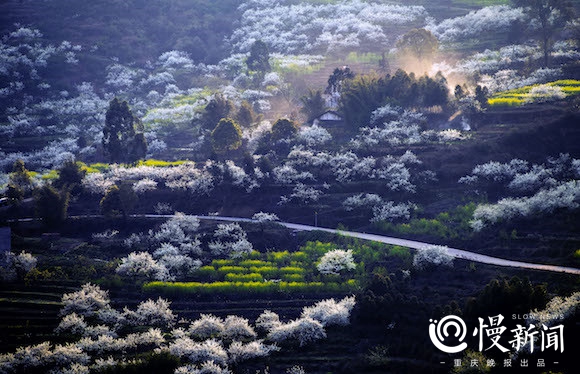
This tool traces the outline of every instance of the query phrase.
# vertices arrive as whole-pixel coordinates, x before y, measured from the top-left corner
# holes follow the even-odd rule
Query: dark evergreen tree
[[[136,138],[136,126],[141,123],[132,113],[126,101],[120,101],[115,97],[110,103],[106,115],[105,125],[103,129],[103,139],[102,141],[103,147],[111,162],[134,162],[146,155],[146,143],[142,134]]]
[[[239,124],[245,127],[252,125],[256,120],[256,115],[251,105],[248,101],[243,101],[236,115],[236,119]],[[226,115],[221,118],[227,117]]]
[[[101,211],[104,216],[111,217],[121,215],[125,218],[132,212],[137,202],[138,198],[133,189],[131,183],[123,183],[119,186],[115,185],[109,188],[100,202]]]
[[[26,168],[23,160],[19,159],[14,162],[12,173],[10,175],[9,179],[9,183],[16,186],[20,189],[25,193],[32,189],[32,179],[30,173]]]
[[[462,99],[464,96],[465,98],[466,93],[462,86],[458,84],[455,88],[454,91],[454,95],[457,100]]]
[[[86,172],[81,163],[69,160],[59,169],[59,177],[53,182],[53,186],[60,189],[64,188],[68,188],[73,194],[79,192],[82,181],[85,176]]]
[[[475,100],[479,102],[481,107],[486,109],[488,105],[487,101],[489,96],[489,92],[487,88],[488,87],[478,85],[476,88],[475,93]]]
[[[251,72],[259,72],[263,75],[271,70],[269,59],[270,58],[268,46],[261,40],[256,40],[252,45],[250,50],[250,54],[246,61],[247,68]]]
[[[353,79],[355,76],[354,72],[347,66],[343,66],[343,67],[335,69],[331,75],[329,76],[328,83],[325,93],[331,94],[340,93],[342,89],[342,85],[344,81],[349,79]]]
[[[211,99],[206,106],[202,115],[202,122],[204,126],[208,129],[214,129],[218,123],[222,118],[229,118],[233,110],[233,105],[231,101],[227,99],[221,94],[217,93]]]
[[[7,186],[6,192],[5,194],[8,199],[10,199],[12,204],[19,204],[23,198],[24,197],[24,193],[22,189],[16,185],[11,183],[10,182]]]
[[[67,189],[60,192],[55,188],[49,185],[45,185],[35,192],[35,207],[37,216],[41,218],[44,224],[49,227],[54,227],[61,223],[66,219],[70,195]]]

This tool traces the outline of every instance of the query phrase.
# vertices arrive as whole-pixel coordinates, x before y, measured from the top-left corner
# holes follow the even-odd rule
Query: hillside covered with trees
[[[0,250],[0,373],[428,373],[509,372],[574,373],[579,330],[580,252],[580,1],[439,0],[433,1],[205,0],[96,0],[92,2],[20,0],[0,3]],[[466,348],[451,352],[434,343],[435,327],[452,318],[467,324]],[[483,257],[558,266],[559,272],[500,265]],[[352,238],[347,232],[379,235],[396,244]],[[503,324],[502,336],[483,328]]]

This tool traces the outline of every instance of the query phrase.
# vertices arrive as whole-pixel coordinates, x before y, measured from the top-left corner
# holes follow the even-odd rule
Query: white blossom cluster
[[[486,163],[475,166],[472,172],[472,174],[465,179],[460,179],[460,183],[470,182],[471,183],[480,179],[480,178],[487,181],[500,182],[508,181],[520,173],[526,172],[529,168],[528,162],[520,159],[514,159],[507,163],[502,163],[494,161],[490,161]]]
[[[313,306],[308,307],[304,307],[301,316],[303,318],[310,318],[319,322],[324,326],[338,325],[345,326],[349,324],[349,318],[352,310],[356,303],[354,295],[349,297],[346,297],[338,302],[333,299],[322,300]]]
[[[502,220],[507,220],[518,217],[526,217],[534,215],[551,213],[558,209],[576,209],[579,207],[580,195],[580,182],[577,180],[572,180],[551,188],[543,189],[529,197],[513,198],[505,198],[500,200],[495,204],[483,204],[478,206],[475,210],[473,215],[472,228],[477,231],[481,230],[486,225],[495,223]]]
[[[301,127],[297,137],[297,141],[308,146],[309,147],[313,147],[326,144],[332,140],[331,134],[324,128],[317,125],[311,126],[303,126]]]
[[[435,245],[431,245],[420,249],[418,249],[413,259],[413,266],[420,270],[425,269],[432,266],[441,266],[452,267],[454,258],[449,252],[448,247],[444,246]]]
[[[388,35],[399,26],[421,24],[427,14],[423,6],[409,6],[391,5],[372,2],[354,1],[319,4],[299,3],[283,0],[271,2],[248,1],[239,7],[242,12],[241,26],[233,32],[230,41],[235,51],[247,52],[255,40],[263,40],[272,51],[288,54],[293,53],[306,53],[314,51],[334,51],[367,45],[368,46],[386,45],[390,40]]]
[[[255,213],[252,217],[252,220],[262,223],[270,222],[279,221],[279,217],[275,214],[273,213],[257,212],[259,213]]]
[[[561,100],[565,98],[566,96],[561,87],[544,84],[542,85],[538,85],[533,87],[528,94],[525,100],[526,103],[534,103],[549,102]]]
[[[0,151],[0,169],[8,170],[13,166],[15,161],[19,160],[23,160],[28,168],[32,169],[39,168],[44,168],[48,169],[61,167],[66,162],[74,159],[74,154],[78,149],[78,145],[74,139],[64,139],[62,140],[55,140],[42,149],[26,153],[22,152],[6,153]]]
[[[201,255],[201,243],[196,233],[199,226],[199,218],[177,212],[167,221],[160,226],[156,231],[150,230],[147,236],[134,234],[125,240],[125,245],[130,248],[144,248],[153,249],[153,253],[145,251],[133,252],[121,260],[121,264],[116,269],[117,273],[127,276],[141,276],[149,279],[166,280],[173,280],[184,276],[199,268],[202,262],[194,257]]]
[[[90,192],[96,194],[104,194],[109,187],[121,181],[130,180],[135,181],[135,189],[139,190],[143,189],[148,191],[163,186],[172,190],[186,190],[198,194],[208,194],[214,189],[214,179],[207,167],[203,168],[197,168],[195,163],[188,162],[180,165],[164,167],[141,166],[133,167],[126,167],[119,165],[111,165],[110,170],[100,173],[91,173],[86,176],[82,183],[84,188]]]
[[[81,47],[77,45],[72,45],[69,41],[64,41],[58,46],[44,43],[42,39],[43,35],[39,30],[18,25],[15,26],[19,28],[3,36],[0,41],[0,76],[4,82],[10,82],[7,87],[0,87],[0,99],[5,98],[20,92],[25,89],[25,85],[37,85],[41,80],[41,71],[49,65],[49,60],[57,56],[64,56],[66,63],[74,64],[78,63],[76,56],[76,52],[80,51]]]
[[[160,66],[166,69],[185,68],[189,68],[193,67],[193,61],[190,57],[186,52],[176,50],[172,50],[164,53],[158,58],[158,62]]]
[[[213,235],[214,240],[207,245],[214,256],[226,255],[232,258],[239,258],[246,254],[251,253],[253,249],[252,244],[248,241],[246,233],[238,223],[232,223],[228,224],[219,224]]]
[[[502,163],[494,161],[479,165],[474,168],[471,175],[465,176],[459,179],[459,183],[474,185],[482,181],[504,184],[511,191],[518,194],[528,194],[536,192],[543,188],[551,188],[567,180],[580,178],[580,171],[578,168],[580,161],[571,158],[569,154],[561,154],[556,158],[549,157],[544,164],[530,164],[526,161],[518,159],[514,159],[507,163]]]
[[[317,270],[322,274],[328,275],[331,274],[337,275],[344,271],[351,271],[356,268],[356,264],[354,260],[352,250],[347,250],[335,249],[326,253],[322,256],[317,264]]]
[[[23,250],[19,254],[15,254],[11,252],[6,252],[3,257],[7,257],[3,259],[0,265],[0,278],[6,281],[15,280],[19,275],[24,276],[36,267],[38,261],[36,257],[29,253]]]
[[[274,169],[274,174],[279,183],[288,184],[310,180],[316,180],[315,173],[323,179],[328,170],[332,171],[334,180],[340,183],[348,182],[359,179],[376,179],[385,180],[389,189],[395,191],[415,192],[415,185],[410,181],[411,175],[408,167],[422,163],[412,152],[408,151],[400,157],[388,156],[377,158],[370,156],[360,158],[356,153],[349,151],[342,153],[331,154],[323,151],[319,152],[298,147],[294,147],[289,154],[285,164]]]
[[[562,71],[558,68],[540,68],[527,76],[523,76],[515,70],[511,69],[500,70],[491,75],[484,74],[480,78],[480,84],[488,88],[491,93],[519,88],[530,85],[541,84],[556,80],[562,76]]]
[[[287,204],[291,202],[295,202],[299,204],[306,205],[313,203],[318,201],[323,194],[323,192],[319,190],[314,187],[301,183],[297,183],[293,188],[292,192],[289,196],[283,195],[277,205],[282,205]]]
[[[385,201],[377,194],[360,193],[349,197],[343,202],[343,206],[346,211],[351,211],[358,208],[367,208],[372,210],[373,216],[370,221],[373,222],[378,222],[387,220],[391,221],[403,219],[407,221],[410,217],[411,209],[413,208],[413,204],[407,203],[400,203],[398,204],[392,201]]]
[[[466,137],[458,130],[450,129],[439,131],[430,130],[424,131],[421,130],[421,124],[426,120],[422,114],[405,110],[399,107],[395,107],[388,104],[377,109],[372,113],[371,120],[371,126],[360,127],[358,134],[351,141],[351,146],[355,149],[361,150],[379,146],[383,146],[392,147],[407,144],[416,144],[432,142],[445,142],[462,140]]]
[[[256,323],[268,332],[268,339],[278,343],[289,341],[298,342],[301,347],[317,340],[324,339],[326,336],[325,326],[338,325],[348,325],[350,314],[355,304],[355,297],[347,297],[338,302],[332,299],[322,301],[311,307],[304,307],[300,318],[286,323],[281,322],[276,314],[270,311],[265,311],[258,319]]]
[[[460,76],[458,77],[472,76],[478,78],[476,83],[488,88],[491,93],[514,89],[529,85],[546,83],[563,77],[562,70],[556,66],[580,58],[579,53],[574,45],[568,42],[558,42],[554,46],[551,54],[555,67],[549,68],[542,68],[526,73],[521,73],[524,66],[532,61],[540,61],[543,57],[543,52],[538,44],[520,44],[503,46],[496,50],[487,49],[482,52],[478,52],[466,58],[449,65],[445,60],[434,64],[431,71],[434,74],[439,71],[443,72],[448,77]]]
[[[455,42],[471,38],[475,38],[484,33],[506,31],[515,21],[526,22],[526,16],[522,8],[512,8],[506,5],[499,5],[495,6],[491,6],[469,12],[467,15],[444,20],[436,25],[433,21],[425,27],[431,32],[442,42]]]
[[[326,337],[325,327],[348,324],[351,312],[355,304],[355,297],[347,297],[338,302],[333,299],[324,300],[310,307],[303,307],[301,318],[284,324],[277,314],[266,310],[256,319],[256,325],[266,338],[260,338],[247,318],[231,315],[221,318],[211,315],[202,315],[195,321],[179,320],[172,311],[167,300],[162,299],[142,301],[134,311],[125,307],[123,311],[112,309],[107,292],[92,284],[85,284],[79,291],[63,295],[62,319],[55,332],[63,337],[75,341],[63,344],[53,344],[49,342],[18,348],[15,353],[0,354],[0,371],[9,373],[14,372],[39,371],[54,373],[84,373],[113,369],[119,366],[127,367],[138,362],[135,356],[145,352],[167,352],[181,359],[182,365],[175,373],[231,373],[229,366],[248,360],[267,356],[281,349],[275,343],[294,342],[303,345]]]

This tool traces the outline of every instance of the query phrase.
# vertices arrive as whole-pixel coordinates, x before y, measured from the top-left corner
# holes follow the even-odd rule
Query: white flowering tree
[[[349,318],[352,310],[355,305],[355,300],[354,295],[350,297],[347,297],[337,303],[334,299],[329,299],[321,301],[312,306],[303,308],[302,318],[310,318],[319,322],[324,326],[339,325],[345,326],[349,324]]]
[[[252,244],[248,241],[246,233],[238,223],[231,223],[229,224],[219,224],[213,235],[214,241],[210,242],[208,246],[214,256],[218,256],[223,255],[227,255],[233,258],[238,258],[248,253],[252,252],[253,248]]]
[[[324,254],[318,262],[317,267],[318,271],[322,274],[329,275],[337,275],[346,272],[354,270],[356,266],[353,256],[352,250],[348,250],[334,249]]]
[[[62,300],[63,307],[60,313],[62,315],[66,315],[74,312],[82,316],[94,316],[98,311],[110,308],[110,300],[107,291],[101,289],[99,286],[88,283],[82,286],[81,290],[63,295]]]
[[[102,370],[114,370],[132,365],[136,357],[146,352],[166,352],[180,358],[182,366],[175,373],[231,373],[228,365],[237,365],[243,361],[267,356],[280,350],[276,343],[303,346],[326,337],[325,326],[348,324],[350,314],[355,304],[355,297],[347,297],[337,302],[333,299],[324,300],[310,307],[303,308],[301,318],[285,323],[281,322],[278,315],[270,311],[264,311],[256,321],[256,325],[266,337],[267,345],[264,339],[260,339],[246,318],[230,315],[224,319],[209,315],[203,315],[186,329],[182,327],[186,320],[177,321],[177,317],[170,308],[170,303],[162,298],[141,302],[134,311],[125,307],[123,313],[111,308],[107,292],[94,285],[86,284],[79,291],[63,295],[63,317],[55,331],[62,338],[74,338],[74,342],[54,345],[49,342],[18,348],[15,353],[0,354],[0,369],[6,373],[35,371],[52,373],[73,372],[90,372]],[[105,324],[94,325],[95,320]],[[176,328],[176,322],[182,326]]]
[[[420,249],[418,249],[413,259],[413,266],[420,270],[426,269],[433,266],[439,266],[452,267],[454,258],[449,252],[448,247],[444,246],[435,245],[431,245]]]
[[[288,341],[293,341],[298,342],[301,347],[315,341],[326,338],[326,331],[321,323],[309,317],[305,317],[277,326],[270,331],[268,335],[268,339],[277,343],[280,343]]]
[[[117,273],[122,275],[129,276],[144,277],[150,279],[166,280],[170,278],[168,270],[165,266],[157,262],[149,252],[132,252],[126,257],[122,258],[120,263],[116,270]]]

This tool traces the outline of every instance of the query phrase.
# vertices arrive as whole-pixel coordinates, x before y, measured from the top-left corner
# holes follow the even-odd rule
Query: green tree
[[[426,60],[431,60],[438,49],[439,44],[437,38],[428,30],[422,28],[418,29],[413,29],[405,34],[397,41],[396,45],[401,51],[414,57],[421,61]]]
[[[126,101],[120,101],[115,97],[110,103],[106,113],[105,125],[103,129],[103,137],[102,141],[103,147],[111,162],[136,162],[140,157],[144,157],[146,153],[146,143],[143,136],[136,133],[136,127],[141,123],[132,113]]]
[[[23,190],[16,185],[11,183],[10,182],[7,186],[6,193],[6,197],[10,199],[13,205],[14,204],[19,204],[23,198],[24,194]]]
[[[59,177],[53,182],[53,186],[60,189],[64,188],[68,188],[74,193],[79,192],[81,184],[86,174],[86,170],[83,168],[82,163],[69,160],[59,169]]]
[[[211,141],[213,149],[216,153],[223,153],[238,149],[242,144],[242,132],[238,123],[232,119],[228,118],[222,118],[214,129],[211,134]]]
[[[41,218],[45,225],[49,227],[54,227],[61,223],[66,219],[70,195],[69,191],[66,189],[60,192],[55,188],[49,185],[45,185],[35,192],[35,208],[37,216]]]
[[[539,40],[543,51],[543,66],[548,67],[552,48],[554,34],[565,26],[567,22],[574,17],[574,9],[570,1],[566,0],[512,0],[513,5],[519,7],[523,7],[531,18],[537,21],[539,26],[538,33]]]
[[[253,83],[256,86],[260,85],[264,78],[265,74],[271,70],[271,66],[269,61],[270,57],[269,50],[266,44],[260,40],[256,40],[252,45],[250,50],[250,54],[247,59],[246,63],[248,71],[248,75],[252,77]]]
[[[369,124],[372,112],[384,104],[387,98],[387,87],[384,80],[375,75],[360,75],[347,81],[342,89],[341,100],[341,110],[345,116],[346,122],[354,127],[365,126]]]
[[[251,105],[248,101],[243,101],[238,110],[235,118],[240,125],[247,127],[251,125],[255,122],[257,117]],[[226,115],[221,118],[227,117]]]
[[[109,188],[100,202],[101,211],[104,216],[111,217],[121,215],[125,218],[132,212],[137,202],[138,198],[133,189],[131,183],[121,183],[121,186],[114,185]]]
[[[487,102],[489,95],[489,91],[487,87],[478,85],[476,88],[475,93],[475,100],[480,103],[481,108],[487,108],[488,106],[488,102]]]
[[[307,121],[310,122],[323,113],[327,110],[326,102],[322,94],[321,90],[309,90],[309,92],[305,95],[300,98],[302,105],[301,112],[307,116]]]
[[[263,75],[271,70],[269,59],[270,58],[268,46],[261,40],[256,40],[252,45],[250,50],[250,54],[246,61],[247,68],[251,72],[259,72]]]
[[[19,188],[25,193],[32,189],[32,178],[30,172],[26,169],[25,164],[23,160],[19,159],[14,162],[12,173],[10,175],[9,179],[9,183]]]
[[[128,142],[127,147],[128,162],[135,162],[145,158],[147,153],[147,142],[144,133],[140,132],[134,135],[132,139]]]
[[[219,121],[223,118],[228,118],[233,111],[233,105],[231,101],[227,99],[221,94],[217,92],[208,103],[205,108],[202,115],[202,122],[205,127],[209,129],[215,128]]]
[[[459,100],[465,97],[467,93],[466,94],[466,90],[459,84],[455,86],[454,93],[454,97],[457,99],[455,100]]]
[[[335,68],[335,69],[328,79],[328,84],[325,93],[332,94],[341,93],[344,80],[354,79],[355,74],[348,66],[344,66],[340,68]]]
[[[295,122],[285,118],[276,120],[272,127],[272,140],[276,142],[283,139],[287,139],[292,138],[296,135],[298,130],[298,126]]]

